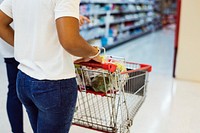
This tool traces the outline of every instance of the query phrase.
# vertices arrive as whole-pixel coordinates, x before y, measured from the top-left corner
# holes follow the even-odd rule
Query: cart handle
[[[97,68],[101,68],[105,70],[107,70],[111,72],[115,72],[117,67],[115,64],[109,63],[104,63],[102,64],[97,62],[93,60],[92,60],[88,62],[75,63],[75,64],[84,66]]]
[[[150,65],[144,64],[140,64],[142,70],[143,69],[149,71],[147,72],[152,72],[152,66]]]
[[[140,66],[140,68],[132,70],[129,70],[121,73],[121,74],[125,74],[139,71],[146,71],[151,72],[152,70],[152,66],[150,65],[144,64],[134,63],[130,62],[126,62],[126,63],[133,64],[139,64]]]
[[[93,60],[92,60],[88,62],[75,63],[78,65],[86,66],[88,67],[101,68],[105,70],[107,70],[111,72],[115,72],[117,67],[117,65],[110,63],[104,63],[102,64],[97,62]],[[153,71],[152,70],[152,66],[151,65],[143,64],[128,62],[125,63],[134,64],[139,64],[140,66],[140,68],[134,70],[130,70],[125,72],[122,72],[122,74],[133,72],[145,70],[149,72]]]

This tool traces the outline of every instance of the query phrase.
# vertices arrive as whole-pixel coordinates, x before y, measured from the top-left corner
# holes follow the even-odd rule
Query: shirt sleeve
[[[80,0],[57,0],[56,3],[55,8],[54,12],[55,10],[55,20],[61,17],[65,17],[69,16],[70,17],[74,17],[78,19],[79,19],[79,10]]]
[[[5,13],[5,14],[11,18],[13,18],[12,9],[12,0],[5,0],[1,3],[0,8],[0,10]]]

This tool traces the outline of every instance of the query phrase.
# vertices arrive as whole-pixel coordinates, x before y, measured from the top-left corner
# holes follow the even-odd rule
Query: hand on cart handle
[[[102,63],[96,61],[92,59],[91,60],[87,62],[80,61],[76,61],[73,63],[80,65],[85,66],[91,69],[101,68],[105,70],[108,70],[110,72],[115,72],[117,67],[115,64],[109,63],[104,63],[100,62]]]
[[[92,60],[98,63],[102,63],[102,57],[100,57],[101,49],[95,46],[92,47],[98,52],[94,55],[89,57],[84,57],[75,61],[74,63],[88,62],[91,60]]]
[[[74,62],[76,64],[84,62],[88,62],[92,60],[93,60],[98,63],[102,63],[102,57],[100,57],[99,55],[93,58],[83,58],[79,59]]]
[[[104,57],[102,57],[99,55],[101,52],[102,49],[105,56],[105,48],[101,47],[103,48],[101,48],[94,46],[93,47],[97,49],[98,49],[98,53],[97,54],[86,58],[82,58],[75,61],[74,63],[79,65],[88,66],[86,67],[91,67],[91,69],[101,68],[105,70],[107,70],[111,72],[115,72],[117,67],[118,66],[114,64],[109,62],[105,62],[105,61]]]

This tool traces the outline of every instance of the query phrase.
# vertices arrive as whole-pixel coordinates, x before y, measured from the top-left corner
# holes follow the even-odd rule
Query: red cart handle
[[[135,63],[129,62],[125,62],[131,64],[136,64],[140,65],[140,68],[127,71],[120,73],[123,74],[130,73],[140,71],[146,71],[151,72],[152,70],[152,66],[151,65],[143,64]]]
[[[152,70],[152,66],[150,65],[144,64],[140,64],[141,68],[141,69],[145,70],[145,69],[149,72],[153,71]]]
[[[91,67],[97,68],[101,68],[105,70],[107,70],[111,72],[115,72],[117,67],[115,64],[109,63],[104,63],[102,64],[92,60],[88,62],[75,63],[78,65],[86,66]]]
[[[105,70],[107,70],[111,72],[115,72],[117,68],[117,65],[110,63],[104,63],[102,64],[97,62],[93,60],[92,60],[88,62],[75,63],[78,65],[86,66],[96,68],[101,68]],[[130,70],[126,72],[122,72],[122,74],[132,72],[140,71],[144,70],[150,72],[152,71],[152,66],[145,64],[134,63],[130,62],[126,62],[126,63],[133,64],[139,64],[140,66],[140,68],[132,70]]]

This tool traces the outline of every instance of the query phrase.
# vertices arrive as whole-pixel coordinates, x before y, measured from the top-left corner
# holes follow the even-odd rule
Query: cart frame
[[[130,127],[132,126],[134,117],[144,101],[146,97],[147,90],[148,76],[149,72],[151,72],[152,68],[150,65],[128,62],[124,62],[127,70],[123,72],[117,71],[116,66],[112,63],[108,63],[100,64],[93,62],[88,63],[83,63],[79,64],[80,66],[76,69],[78,88],[79,92],[78,93],[78,99],[75,114],[74,112],[73,124],[83,127],[96,130],[103,132],[118,133],[126,133],[130,132]],[[91,81],[98,76],[101,82],[102,81],[104,92],[97,92],[93,90],[89,86],[93,86],[94,82]],[[95,69],[88,69],[87,67],[97,68]]]

